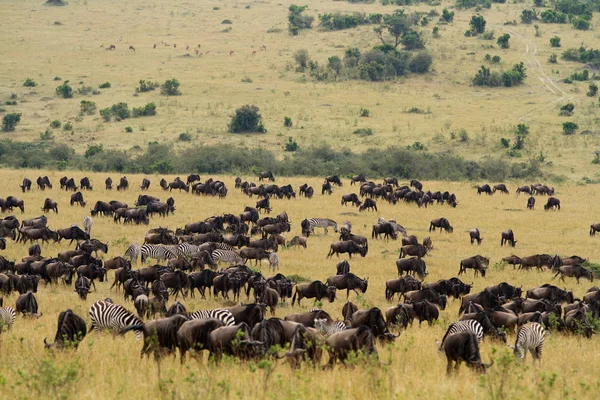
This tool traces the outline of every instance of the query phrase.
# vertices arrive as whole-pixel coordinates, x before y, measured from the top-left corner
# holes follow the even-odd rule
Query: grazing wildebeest
[[[219,364],[224,354],[236,357],[243,360],[247,360],[259,358],[265,355],[267,349],[262,342],[251,340],[250,329],[246,323],[242,323],[238,325],[220,327],[210,332],[209,336],[210,344],[209,349],[215,362]]]
[[[356,353],[360,352],[366,356],[378,358],[378,355],[375,346],[375,339],[373,333],[368,327],[363,325],[358,327],[345,330],[329,336],[326,341],[326,347],[329,353],[329,360],[328,367],[333,367],[339,359],[344,365],[350,353]]]
[[[358,197],[355,193],[350,193],[352,194],[347,194],[342,196],[341,201],[341,205],[345,205],[349,202],[356,206],[360,206],[361,202]]]
[[[105,186],[106,190],[112,190],[112,186],[113,182],[111,178],[109,177],[107,177],[105,181]]]
[[[353,185],[358,182],[358,183],[362,183],[366,182],[366,179],[364,174],[360,174],[351,177],[351,181],[350,184]]]
[[[576,278],[578,284],[581,277],[586,278],[593,282],[593,273],[589,270],[580,265],[568,265],[559,267],[557,272],[554,278],[561,274],[561,280],[564,280],[564,276],[572,277]]]
[[[121,177],[120,180],[118,187],[117,185],[117,190],[119,191],[126,190],[129,188],[129,184],[127,178],[125,177]]]
[[[77,292],[81,300],[86,300],[87,296],[90,291],[91,287],[91,280],[88,278],[82,275],[80,275],[75,282],[75,292]]]
[[[393,225],[388,222],[383,223],[378,223],[372,226],[372,238],[379,238],[380,235],[384,235],[384,239],[388,239],[390,236],[393,240],[397,240],[397,235]]]
[[[330,276],[325,283],[329,286],[334,286],[338,290],[347,290],[347,297],[348,299],[350,290],[352,290],[358,295],[357,289],[364,293],[367,291],[368,283],[368,277],[364,279],[360,279],[355,275],[349,272],[343,275],[338,275]]]
[[[387,324],[380,309],[376,307],[371,308],[366,310],[359,310],[353,313],[350,319],[351,327],[356,328],[360,326],[367,326],[372,331],[373,335],[381,340],[387,340],[392,341],[400,335],[393,335],[389,332]]]
[[[461,362],[465,362],[469,368],[480,373],[485,373],[486,369],[490,367],[493,363],[487,364],[483,364],[479,351],[479,343],[475,334],[469,331],[461,331],[448,336],[443,344],[443,349],[447,359],[447,373],[449,376],[452,372],[454,362],[455,363],[454,368],[457,372]]]
[[[507,188],[505,184],[495,184],[493,188],[493,193],[496,193],[494,192],[499,191],[505,194],[509,194],[509,190]]]
[[[93,190],[93,188],[88,177],[85,177],[80,180],[80,185],[81,189],[92,190]]]
[[[46,213],[52,210],[53,211],[55,211],[55,213],[59,213],[58,212],[57,202],[49,198],[46,198],[42,207],[42,211]]]
[[[427,274],[426,265],[423,259],[419,257],[412,257],[408,259],[402,259],[400,258],[396,260],[396,264],[398,272],[398,276],[401,277],[405,271],[408,276],[410,274],[414,276],[415,274],[418,275],[421,280],[423,280]]]
[[[90,235],[82,230],[77,226],[75,225],[70,227],[57,230],[58,236],[58,240],[59,244],[62,239],[70,240],[70,245],[73,241],[88,240]]]
[[[60,313],[58,319],[58,324],[54,342],[48,344],[46,338],[44,338],[45,349],[56,348],[76,348],[86,335],[87,331],[86,324],[84,320],[70,309],[67,310]]]
[[[504,231],[501,233],[501,246],[502,246],[506,243],[510,244],[513,247],[515,247],[517,241],[514,238],[514,234],[512,230],[513,229],[509,229]]]
[[[293,307],[296,300],[296,296],[298,296],[298,306],[302,298],[315,298],[314,304],[315,303],[323,298],[328,298],[330,303],[335,301],[336,293],[336,288],[332,286],[328,286],[320,281],[314,281],[310,283],[297,284],[295,287],[295,292],[292,299],[292,305]]]
[[[32,183],[30,179],[26,178],[24,178],[21,186],[22,192],[30,191]]]
[[[331,176],[327,176],[325,179],[326,181],[336,185],[339,186],[343,186],[343,185],[338,175],[333,175]]]
[[[461,305],[459,309],[458,315],[462,314],[462,313],[467,307],[471,302],[479,305],[483,307],[483,309],[492,309],[500,305],[500,300],[499,296],[485,290],[478,293],[471,294],[463,296],[461,300]]]
[[[412,187],[416,189],[418,191],[422,191],[423,186],[422,183],[417,180],[414,180],[414,179],[410,181],[410,187]]]
[[[447,296],[442,294],[438,293],[432,289],[424,289],[409,291],[404,293],[404,300],[414,303],[425,300],[429,301],[431,303],[436,305],[442,310],[446,309],[447,300]]]
[[[79,191],[78,191],[70,196],[70,205],[72,206],[77,203],[78,204],[82,207],[83,207],[87,204],[86,203],[84,200],[83,194]]]
[[[529,186],[525,185],[517,188],[516,193],[518,195],[521,193],[526,193],[531,195],[531,190]]]
[[[421,258],[425,256],[427,252],[428,251],[426,247],[420,244],[416,244],[418,245],[406,245],[401,247],[399,258],[404,258],[404,256],[413,256]]]
[[[551,210],[559,210],[561,209],[560,205],[560,201],[558,198],[554,197],[549,197],[546,204],[545,203],[544,208],[546,211]]]
[[[439,319],[439,311],[437,307],[432,303],[427,300],[420,300],[422,301],[412,302],[410,304],[412,307],[413,312],[413,316],[419,320],[419,327],[423,321],[427,321],[430,327],[433,323],[433,322]]]
[[[421,289],[421,282],[416,280],[409,276],[400,278],[386,281],[386,287],[385,294],[387,301],[391,302],[395,294],[398,293],[398,296],[402,295],[407,292]]]
[[[485,185],[481,185],[477,186],[477,194],[480,195],[481,193],[485,193],[489,195],[492,195],[492,191],[490,186],[488,185],[490,184],[483,184]]]
[[[16,301],[16,311],[22,313],[24,316],[29,315],[33,317],[38,317],[42,315],[38,313],[38,304],[36,298],[32,292],[28,292],[19,296]]]
[[[400,326],[405,330],[410,322],[411,325],[415,316],[413,308],[411,304],[399,304],[391,307],[386,310],[386,321],[389,327],[396,326],[396,327]]]
[[[527,209],[533,210],[535,206],[535,197],[531,196],[530,196],[527,201]]]
[[[170,183],[169,184],[169,191],[172,191],[173,189],[184,190],[185,192],[189,192],[189,186],[184,182],[180,180],[176,180]]]
[[[8,196],[5,201],[5,208],[8,208],[11,212],[14,206],[20,209],[22,214],[23,212],[24,214],[24,201],[15,197],[11,196]]]
[[[328,181],[326,179],[322,185],[322,195],[324,195],[326,193],[330,195],[332,194],[332,190],[331,183]]]
[[[197,358],[202,350],[208,350],[210,332],[218,328],[225,326],[224,322],[215,318],[210,318],[208,319],[190,320],[183,323],[177,332],[177,346],[180,351],[180,358],[182,365],[185,361],[185,355],[190,350],[194,350],[193,356]]]
[[[568,291],[564,290],[549,284],[545,284],[539,287],[533,288],[527,291],[526,298],[537,299],[545,299],[553,302],[557,302],[562,303],[562,302],[573,303],[574,299],[572,291]]]
[[[435,230],[436,228],[440,228],[440,232],[444,229],[447,233],[451,233],[453,232],[453,228],[450,224],[448,220],[445,218],[439,218],[431,221],[430,224],[429,231]]]
[[[366,198],[363,204],[359,206],[359,211],[363,211],[368,209],[372,210],[377,211],[377,206],[375,200],[374,200],[370,198]]]
[[[305,248],[307,248],[307,238],[299,236],[296,236],[290,240],[287,245],[288,247],[295,246],[301,246]]]
[[[270,181],[275,181],[275,179],[273,173],[270,171],[262,171],[264,172],[260,172],[258,176],[259,180],[260,181],[264,181],[262,180],[267,179]]]
[[[466,273],[466,269],[474,269],[474,275],[477,276],[480,272],[483,277],[485,277],[486,270],[489,263],[489,259],[480,255],[475,256],[461,260],[458,275],[461,275],[462,273]]]
[[[473,244],[476,240],[479,246],[480,245],[483,238],[481,238],[479,230],[476,228],[469,230],[470,240],[471,244]]]
[[[141,190],[148,190],[150,186],[150,180],[146,178],[143,178],[142,183],[140,187]]]
[[[144,355],[149,355],[150,352],[154,352],[154,356],[157,360],[164,354],[169,354],[175,351],[177,343],[177,332],[182,325],[188,320],[187,317],[180,315],[174,315],[172,317],[149,321],[141,326],[137,325],[132,327],[128,327],[127,330],[139,329],[143,329],[144,342],[140,356],[142,359]]]
[[[359,254],[363,257],[365,257],[367,253],[367,249],[365,246],[357,244],[357,243],[351,240],[346,240],[348,241],[343,241],[335,242],[330,245],[330,250],[327,256],[328,259],[334,254],[338,256],[342,253],[347,253],[351,259],[352,254]]]

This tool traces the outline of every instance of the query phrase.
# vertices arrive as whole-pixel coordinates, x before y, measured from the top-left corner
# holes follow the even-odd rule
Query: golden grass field
[[[451,152],[476,161],[493,155],[507,157],[498,142],[502,136],[514,142],[514,126],[522,121],[532,127],[522,160],[545,154],[544,171],[568,177],[598,179],[598,167],[590,163],[600,142],[595,135],[562,136],[562,122],[573,120],[581,129],[599,133],[598,99],[585,97],[589,81],[567,85],[559,81],[583,65],[559,60],[563,50],[582,45],[594,47],[598,40],[598,18],[593,18],[591,31],[575,31],[570,24],[544,24],[538,21],[540,36],[536,37],[533,25],[503,25],[508,21],[519,20],[521,10],[532,7],[532,3],[498,4],[481,11],[496,38],[507,31],[511,36],[510,49],[500,50],[494,42],[463,36],[474,10],[456,10],[454,23],[439,26],[441,38],[436,39],[430,34],[438,19],[421,29],[434,59],[431,73],[385,82],[345,81],[329,83],[315,82],[294,71],[293,54],[302,47],[323,66],[332,55],[343,56],[344,49],[356,46],[364,52],[379,42],[370,25],[343,31],[325,32],[317,29],[318,14],[329,12],[393,13],[397,6],[310,0],[295,3],[309,5],[308,14],[315,16],[314,28],[292,38],[287,32],[287,10],[292,1],[193,2],[101,1],[72,0],[66,7],[45,7],[42,0],[4,0],[0,29],[0,67],[0,100],[4,103],[14,92],[20,104],[3,108],[24,114],[15,133],[0,133],[0,137],[35,142],[53,119],[74,124],[74,133],[54,130],[55,141],[67,143],[82,152],[88,144],[103,144],[105,148],[126,150],[155,140],[179,147],[207,144],[239,145],[280,150],[291,135],[302,148],[321,143],[342,144],[358,152],[371,146],[410,145],[419,140],[431,151]],[[491,66],[492,70],[508,69],[522,60],[528,70],[525,84],[514,88],[472,88],[471,79],[483,63],[486,54],[502,56],[501,64]],[[155,101],[158,116],[105,123],[99,115],[79,117],[79,102],[84,99],[97,102],[98,110],[122,101],[136,108]],[[235,109],[247,103],[259,106],[269,133],[265,135],[234,135],[227,133],[227,122]],[[163,82],[174,77],[181,81],[182,96],[167,98],[156,91],[133,96],[140,79]],[[73,99],[60,99],[55,95],[56,76],[69,81],[74,89],[109,82],[113,85],[96,96],[75,94]],[[407,12],[452,9],[454,2],[444,1],[438,6],[406,6]],[[577,106],[573,118],[559,117],[558,108],[569,100]],[[359,127],[372,127],[375,136],[364,138],[351,133]],[[471,139],[466,143],[451,139],[451,133],[465,129]],[[561,49],[551,49],[549,39],[557,34],[563,40]],[[191,144],[176,141],[182,131],[193,136]],[[26,88],[21,85],[28,76],[39,83],[36,88]],[[431,113],[418,115],[405,112],[414,106]],[[293,118],[294,128],[283,128],[284,115]],[[359,118],[360,108],[369,108],[372,117]],[[547,59],[554,52],[559,56],[558,64],[549,64]],[[115,44],[115,52],[100,47]],[[194,51],[198,46],[203,55],[199,58]],[[225,18],[232,21],[231,25],[220,24]],[[124,133],[127,126],[133,127],[133,133]]]
[[[82,302],[72,288],[41,286],[37,294],[41,318],[34,320],[18,317],[12,330],[2,335],[0,343],[0,381],[2,398],[146,398],[150,395],[175,398],[205,397],[210,398],[417,398],[595,398],[600,381],[597,357],[599,345],[597,335],[590,340],[557,333],[547,338],[541,365],[533,365],[529,355],[524,365],[514,363],[508,349],[501,345],[484,341],[480,352],[485,363],[495,359],[496,363],[484,377],[472,373],[463,365],[458,376],[446,377],[446,358],[437,351],[435,339],[441,339],[448,325],[457,319],[458,301],[451,302],[433,327],[416,324],[404,331],[393,346],[378,348],[381,364],[360,362],[355,368],[337,367],[330,372],[305,366],[293,373],[284,361],[258,364],[227,360],[219,367],[207,362],[206,355],[200,363],[190,360],[181,367],[178,357],[165,359],[161,364],[160,381],[153,358],[140,360],[141,343],[131,334],[115,339],[109,334],[89,333],[76,351],[47,353],[44,349],[43,337],[54,338],[59,311],[71,308],[89,323],[88,310],[93,302],[109,297],[123,305],[122,294],[108,291],[115,272],[109,272],[109,283],[98,283],[98,292],[93,292]],[[459,205],[455,210],[442,205],[419,209],[414,205],[378,203],[379,211],[358,213],[356,208],[339,206],[340,195],[359,191],[345,180],[343,188],[335,189],[332,196],[315,195],[313,199],[272,200],[273,212],[287,211],[293,224],[288,239],[300,233],[299,221],[306,217],[328,217],[340,222],[348,218],[353,224],[353,232],[370,237],[371,226],[379,217],[394,218],[419,239],[431,235],[435,249],[426,258],[429,281],[456,276],[461,259],[477,254],[491,257],[490,268],[485,278],[473,278],[471,272],[462,280],[475,283],[473,292],[503,281],[528,289],[551,281],[552,273],[525,272],[493,266],[504,256],[514,253],[522,256],[540,253],[583,256],[593,261],[600,259],[599,239],[589,237],[589,224],[596,222],[600,207],[596,201],[597,187],[565,186],[556,187],[556,196],[562,200],[562,211],[543,212],[544,198],[539,196],[535,211],[525,211],[526,197],[513,194],[518,182],[509,183],[510,195],[479,196],[468,183],[424,182],[425,190],[448,190],[457,194]],[[233,188],[233,176],[213,177],[223,180],[231,188],[225,200],[183,193],[165,193],[157,186],[160,176],[148,176],[152,183],[149,193],[164,200],[171,194],[175,199],[176,214],[165,219],[153,218],[149,226],[126,226],[114,223],[111,218],[95,217],[91,235],[109,244],[108,258],[122,254],[130,242],[142,242],[144,232],[151,227],[164,226],[174,229],[187,223],[225,212],[239,213],[246,206],[256,202]],[[390,306],[384,298],[384,282],[397,276],[395,263],[400,243],[395,241],[371,240],[366,258],[351,258],[351,271],[361,277],[369,277],[369,289],[360,299],[353,293],[349,296],[359,307],[378,306],[384,311]],[[68,206],[69,194],[57,188],[61,173],[53,172],[48,176],[56,185],[53,190],[20,193],[18,185],[25,176],[35,179],[40,171],[2,170],[3,196],[13,194],[24,199],[26,210],[18,219],[38,216],[44,199],[49,197],[59,202],[59,214],[49,214],[49,226],[54,229],[81,222],[90,209]],[[280,249],[280,272],[322,280],[335,273],[336,258],[326,259],[329,245],[338,238],[331,230],[327,237],[320,233],[308,239],[308,249]],[[93,192],[83,192],[88,206],[99,200],[119,199],[134,204],[143,175],[128,175],[131,190],[127,192],[105,192],[103,185],[106,174],[88,174],[94,186]],[[184,301],[188,310],[207,309],[230,304],[220,300],[195,298]],[[442,216],[447,217],[455,229],[453,234],[428,232],[429,220]],[[18,260],[27,253],[27,246],[9,240],[2,256]],[[593,283],[567,278],[565,283],[553,283],[571,289],[580,298]],[[500,231],[512,227],[518,242],[516,248],[500,248]],[[313,302],[304,300],[302,307],[279,304],[277,317],[310,309]],[[305,181],[317,188],[321,178],[278,178],[276,184],[290,183],[296,188]],[[345,296],[341,292],[335,303],[322,305],[334,318],[340,318]],[[479,247],[469,245],[468,230],[478,226],[485,241]],[[68,245],[42,245],[42,255],[53,256]],[[14,305],[17,294],[4,298],[4,305]],[[85,175],[79,172],[66,172],[78,180]],[[270,274],[265,263],[261,272]],[[133,310],[133,303],[124,303],[126,307]],[[509,335],[509,342],[514,343],[514,335]]]

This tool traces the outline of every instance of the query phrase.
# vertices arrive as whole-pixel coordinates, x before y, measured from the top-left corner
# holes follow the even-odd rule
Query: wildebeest
[[[474,275],[477,276],[480,272],[483,277],[485,277],[487,267],[489,264],[489,259],[480,255],[475,256],[461,260],[458,275],[460,275],[468,269],[474,269]]]
[[[150,352],[154,352],[154,358],[159,359],[164,353],[169,354],[173,352],[177,344],[177,332],[182,325],[188,320],[187,317],[180,315],[175,315],[171,317],[146,322],[143,326],[128,327],[127,330],[136,329],[143,329],[144,342],[140,356],[149,355]]]
[[[543,284],[545,285],[528,290],[526,296],[527,298],[538,299],[545,299],[553,302],[557,302],[561,303],[564,302],[571,303],[574,301],[573,292],[569,291],[563,290],[555,286],[548,284]]]
[[[422,289],[418,290],[415,290],[404,293],[404,300],[414,303],[421,301],[426,300],[438,306],[442,310],[446,309],[447,300],[447,296],[439,293],[431,289]]]
[[[42,314],[38,314],[38,304],[36,298],[32,292],[28,292],[19,296],[16,301],[16,311],[21,313],[25,316],[39,317]]]
[[[413,256],[421,258],[425,256],[427,252],[428,251],[426,247],[420,244],[416,244],[418,245],[410,245],[402,246],[401,249],[400,253],[399,258],[403,258],[405,256]]]
[[[367,253],[367,247],[360,245],[355,242],[350,240],[343,241],[335,242],[330,245],[330,250],[326,258],[328,258],[335,254],[339,257],[339,254],[343,253],[347,253],[351,259],[352,254],[359,254],[363,257],[365,257]]]
[[[58,240],[59,244],[62,239],[70,240],[70,245],[73,241],[88,240],[90,236],[80,228],[75,225],[70,227],[57,230],[58,236]]]
[[[529,186],[528,185],[524,185],[517,188],[516,193],[517,195],[521,193],[526,193],[531,195],[531,190]]]
[[[583,277],[593,281],[593,273],[589,270],[580,265],[569,265],[565,266],[560,266],[554,278],[561,274],[561,280],[564,280],[565,276],[571,277],[575,277],[578,284],[581,277]]]
[[[453,228],[450,224],[448,220],[445,218],[439,218],[431,221],[430,224],[429,231],[435,230],[436,228],[440,228],[440,233],[443,229],[444,230],[448,233],[452,233],[453,232]]]
[[[118,191],[126,190],[129,188],[129,184],[127,178],[125,177],[121,177],[118,185],[117,188]]]
[[[544,210],[548,211],[549,210],[559,210],[561,209],[560,205],[560,201],[558,198],[554,197],[549,197],[546,204],[544,206]]]
[[[399,297],[407,292],[421,289],[421,282],[420,282],[409,276],[401,278],[386,281],[386,285],[385,294],[386,299],[391,302],[395,294],[398,293]]]
[[[530,196],[527,201],[527,209],[533,210],[535,206],[535,197],[531,196]]]
[[[413,179],[410,182],[410,187],[412,187],[419,191],[422,191],[423,186],[422,183],[417,180]]]
[[[477,194],[480,195],[481,193],[485,193],[488,195],[492,195],[492,190],[488,183],[483,185],[481,185],[477,186]]]
[[[370,198],[366,198],[363,204],[359,206],[359,211],[363,211],[368,209],[372,210],[377,211],[377,206],[375,200],[374,200]]]
[[[347,194],[342,196],[341,201],[341,205],[345,205],[349,202],[356,206],[360,206],[361,202],[358,197],[355,193],[350,193],[352,194]]]
[[[331,302],[335,301],[336,293],[336,288],[332,286],[329,286],[319,281],[314,281],[310,283],[305,283],[295,285],[295,292],[292,299],[292,305],[293,307],[297,296],[298,298],[298,306],[302,298],[315,298],[314,304],[315,303],[323,298],[327,298],[331,304]]]
[[[68,309],[59,314],[56,335],[53,343],[47,343],[46,337],[44,339],[45,349],[56,348],[70,348],[74,347],[76,349],[86,335],[87,331],[86,324],[84,320],[70,309]]]
[[[397,235],[393,225],[388,222],[383,223],[378,223],[372,226],[372,238],[379,238],[380,235],[384,235],[384,239],[388,239],[390,236],[393,240],[397,240]]]
[[[12,211],[13,207],[16,207],[20,209],[22,214],[23,212],[24,214],[24,201],[15,197],[11,196],[8,196],[5,201],[5,207]]]
[[[596,231],[597,232],[600,232],[600,223],[595,223],[591,225],[590,226],[590,236],[595,236]]]
[[[86,300],[87,296],[90,291],[91,285],[91,280],[88,278],[82,275],[80,275],[75,282],[75,292],[77,292],[81,300]]]
[[[514,238],[514,234],[512,230],[513,229],[509,229],[504,231],[501,233],[501,246],[502,246],[506,243],[510,244],[513,247],[515,247],[517,241]]]
[[[479,230],[476,228],[469,230],[470,239],[470,243],[473,244],[476,240],[477,242],[477,244],[480,245],[483,239],[484,238],[481,238]]]
[[[347,297],[348,299],[350,290],[353,290],[357,295],[359,294],[357,290],[359,290],[363,293],[365,293],[367,289],[368,285],[368,277],[364,279],[360,279],[355,275],[349,272],[343,275],[338,275],[330,276],[325,283],[329,286],[334,286],[338,290],[347,290]]]
[[[329,354],[329,367],[333,367],[338,360],[345,364],[348,357],[351,352],[357,353],[360,352],[369,357],[373,357],[377,358],[378,356],[375,346],[375,342],[373,332],[366,326],[358,326],[360,327],[348,329],[334,334],[326,339],[326,344]]]
[[[413,316],[419,320],[419,327],[423,321],[427,321],[430,327],[433,323],[433,322],[439,319],[439,311],[437,307],[432,303],[426,300],[419,301],[410,303],[413,311]]]
[[[143,178],[142,183],[140,187],[141,190],[148,190],[150,186],[150,180],[146,178]]]
[[[259,181],[263,181],[263,180],[267,179],[271,181],[275,181],[275,179],[273,173],[270,171],[262,171],[264,172],[260,172],[258,176]]]
[[[471,294],[463,296],[461,300],[461,305],[458,314],[460,315],[466,309],[470,302],[481,305],[485,309],[492,309],[500,305],[500,300],[499,296],[485,290],[478,293]]]
[[[443,349],[447,359],[447,374],[450,375],[452,373],[453,363],[455,363],[454,368],[457,372],[461,362],[465,362],[469,368],[481,373],[484,373],[493,363],[489,364],[485,364],[481,361],[481,357],[479,351],[479,345],[477,337],[471,331],[461,331],[448,336],[443,344]]]
[[[350,265],[348,261],[347,260],[343,260],[336,265],[336,275],[344,275],[350,272]]]
[[[56,213],[58,213],[58,211],[57,202],[49,198],[46,198],[42,207],[42,211],[46,213],[52,210],[53,211]]]
[[[79,191],[77,191],[77,192],[71,195],[70,198],[70,205],[72,206],[77,203],[78,204],[82,207],[83,207],[87,204],[86,203],[84,200],[83,194]]]
[[[405,271],[408,276],[410,274],[414,276],[416,274],[419,278],[419,279],[423,280],[427,274],[425,261],[418,257],[412,257],[408,259],[397,259],[396,264],[398,272],[398,276],[401,277]]]
[[[112,190],[112,186],[113,182],[111,178],[109,177],[107,177],[105,181],[105,186],[106,190]]]
[[[210,342],[210,350],[216,363],[219,363],[223,355],[233,356],[245,360],[253,359],[264,356],[267,350],[262,342],[251,340],[250,329],[246,323],[242,323],[237,325],[220,327],[210,332],[209,336]]]
[[[356,328],[360,326],[367,326],[372,332],[374,336],[380,339],[394,339],[399,336],[392,335],[389,331],[387,324],[380,309],[376,307],[365,310],[359,310],[353,313],[350,320],[352,328]]]
[[[493,188],[493,193],[496,193],[494,192],[499,191],[505,194],[509,194],[509,190],[507,188],[505,184],[495,184]]]
[[[358,182],[358,183],[362,183],[366,182],[366,179],[364,174],[359,174],[354,176],[353,177],[352,175],[350,184],[353,185]]]
[[[177,332],[177,346],[180,351],[180,358],[182,365],[185,361],[186,353],[191,350],[194,351],[193,355],[197,357],[202,350],[209,350],[209,335],[212,331],[226,325],[221,320],[214,318],[208,318],[210,319],[191,320],[183,323]]]

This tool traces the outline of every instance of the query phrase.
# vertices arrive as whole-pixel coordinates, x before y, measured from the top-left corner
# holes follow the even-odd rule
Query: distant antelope
[[[266,51],[267,49],[266,45],[262,45],[260,49],[261,51],[264,50]]]
[[[234,54],[234,52],[232,49],[229,53],[230,56]]]
[[[116,46],[111,44],[109,48],[107,49],[110,50],[115,50],[116,48]]]
[[[257,53],[255,49],[252,53],[253,56]]]
[[[189,50],[189,45],[186,45],[186,50]]]
[[[104,46],[105,45],[101,44],[100,48],[103,48]]]
[[[129,50],[133,50],[135,53],[135,48],[131,45],[129,45]]]
[[[195,52],[198,56],[199,54],[199,50],[197,49],[196,48]]]
[[[176,48],[176,44],[174,44],[173,47]]]
[[[155,49],[157,46],[155,43],[153,47]]]

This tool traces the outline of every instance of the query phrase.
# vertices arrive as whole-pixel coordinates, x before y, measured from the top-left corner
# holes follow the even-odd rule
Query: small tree
[[[433,58],[431,54],[427,51],[420,51],[411,58],[409,66],[411,71],[417,73],[424,73],[428,72],[433,62]]]
[[[560,44],[561,38],[556,36],[550,39],[550,43],[551,47],[561,47],[561,42]]]
[[[563,116],[570,116],[573,114],[575,106],[573,103],[567,103],[560,108],[560,115]]]
[[[454,11],[448,11],[447,7],[446,9],[445,7],[442,12],[442,14],[441,19],[449,23],[452,22],[455,14]]]
[[[299,145],[297,143],[292,137],[288,137],[288,140],[286,144],[285,145],[285,151],[288,152],[294,152],[298,150],[299,149]]]
[[[169,96],[174,96],[181,95],[181,93],[178,88],[179,88],[180,84],[177,79],[172,78],[174,79],[166,80],[165,82],[161,87],[161,94]]]
[[[473,33],[478,34],[482,33],[485,31],[486,21],[483,16],[479,15],[475,15],[477,16],[472,16],[470,23],[471,29]]]
[[[56,129],[60,128],[62,124],[61,123],[59,120],[54,120],[50,123],[50,127],[54,129]]]
[[[100,90],[101,89],[104,89],[111,88],[111,86],[110,82],[105,82],[99,85]]]
[[[521,18],[521,22],[527,24],[531,24],[533,20],[537,20],[537,12],[533,10],[523,10],[520,17]]]
[[[308,64],[310,60],[310,57],[307,50],[305,49],[300,49],[294,53],[294,59],[299,66],[296,71],[303,72],[308,66]]]
[[[342,67],[342,60],[337,56],[333,56],[328,58],[328,68],[335,72],[337,76],[338,75],[340,74]]]
[[[299,31],[303,29],[311,29],[314,18],[313,16],[305,15],[302,13],[309,7],[306,5],[300,6],[293,4],[288,8],[289,13],[288,16],[288,30],[291,35],[298,35]]]
[[[548,60],[550,64],[551,63],[556,64],[557,62],[557,56],[554,52],[553,54],[551,54]]]
[[[509,42],[510,36],[507,32],[506,34],[504,34],[497,39],[497,44],[503,49],[508,49],[510,46]]]
[[[563,125],[563,133],[566,135],[570,135],[574,134],[577,130],[579,128],[577,124],[569,121],[570,122],[564,122]]]
[[[5,132],[14,131],[16,126],[20,123],[21,119],[21,114],[15,113],[9,113],[4,116],[2,122],[2,130]]]
[[[293,124],[292,121],[291,117],[286,117],[288,116],[284,117],[284,126],[287,127],[292,127]]]
[[[248,132],[253,132],[266,133],[262,120],[262,117],[259,112],[259,108],[253,105],[245,105],[242,107],[237,109],[231,119],[229,126],[229,131],[233,133]]]
[[[589,85],[589,91],[587,92],[587,96],[590,97],[595,97],[598,93],[598,86],[594,83],[593,83]]]
[[[72,89],[69,85],[69,80],[65,80],[64,83],[56,88],[56,94],[61,97],[66,98],[72,98],[73,94],[72,95],[73,90]]]
[[[96,110],[96,103],[91,101],[83,100],[80,102],[80,106],[81,114],[85,114],[90,115],[94,114]]]
[[[37,83],[33,80],[34,79],[28,78],[24,81],[23,86],[26,87],[33,87],[37,86]]]

